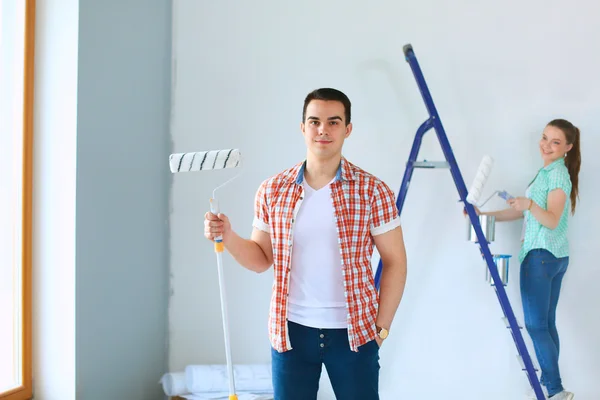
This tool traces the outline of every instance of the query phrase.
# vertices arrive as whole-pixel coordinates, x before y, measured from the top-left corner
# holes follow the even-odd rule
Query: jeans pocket
[[[549,258],[541,252],[536,252],[529,255],[528,256],[522,265],[522,272],[524,275],[524,277],[531,278],[548,278],[548,265],[544,263]]]

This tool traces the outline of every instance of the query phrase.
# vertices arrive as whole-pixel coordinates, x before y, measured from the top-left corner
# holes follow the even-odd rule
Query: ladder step
[[[523,371],[527,371],[524,361],[521,355],[517,355],[517,358],[521,366]],[[540,370],[534,366],[534,371],[537,372]]]
[[[429,161],[425,160],[423,161],[416,161],[413,163],[413,167],[416,168],[450,168],[449,163],[446,161]]]
[[[508,329],[511,329],[510,324],[507,317],[503,317],[502,320],[504,321],[505,325]],[[523,329],[523,328],[518,322],[517,320],[517,324],[519,328],[519,329]]]

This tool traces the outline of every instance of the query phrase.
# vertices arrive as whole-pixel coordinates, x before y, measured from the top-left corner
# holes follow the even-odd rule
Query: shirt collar
[[[336,173],[335,181],[341,180],[346,181],[354,180],[355,177],[352,171],[350,163],[342,156],[340,164]],[[296,176],[295,183],[302,184],[304,180],[304,174],[306,166],[306,159],[299,167]]]
[[[563,166],[565,165],[564,158],[565,157],[560,157],[560,158],[556,160],[542,169],[545,171],[550,171],[562,165]]]

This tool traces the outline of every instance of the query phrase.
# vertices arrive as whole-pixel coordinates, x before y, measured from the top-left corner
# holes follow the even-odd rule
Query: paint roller
[[[196,152],[180,153],[171,154],[169,159],[170,167],[172,173],[187,172],[192,172],[232,168],[237,168],[241,166],[241,152],[237,149],[226,149],[224,150],[217,150]],[[210,201],[210,209],[213,214],[218,215],[220,209],[216,196],[216,191],[224,186],[239,176],[239,173],[213,190],[213,195]],[[224,249],[221,236],[215,238],[215,251],[220,254]]]
[[[169,158],[170,169],[172,173],[205,171],[241,167],[241,152],[237,149],[227,149],[223,150],[217,150],[197,152],[179,153],[171,154]],[[221,236],[214,238],[214,249],[216,254],[218,271],[221,305],[222,318],[224,334],[226,358],[229,383],[229,400],[238,400],[237,396],[235,392],[235,386],[230,346],[229,329],[226,298],[226,292],[224,283],[222,254],[224,250],[223,238]],[[217,216],[219,213],[219,206],[216,197],[216,191],[224,186],[240,175],[238,174],[215,188],[210,203],[211,212]]]
[[[478,204],[480,198],[482,194],[484,185],[489,177],[494,162],[493,158],[486,154],[483,158],[480,164],[474,180],[472,184],[466,199],[468,203],[478,207],[483,207],[495,194],[507,201],[514,197],[505,190],[495,190],[482,204]]]
[[[467,202],[476,206],[482,194],[484,185],[489,177],[494,161],[492,157],[488,155],[485,155],[482,160],[480,164],[467,196],[466,199]]]
[[[199,152],[181,153],[171,154],[169,159],[170,163],[170,168],[172,173],[219,169],[230,168],[237,168],[241,162],[241,152],[237,149],[228,149],[226,150],[218,150]]]

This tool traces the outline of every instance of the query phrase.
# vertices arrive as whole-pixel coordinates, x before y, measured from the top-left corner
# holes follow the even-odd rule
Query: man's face
[[[346,125],[344,105],[338,101],[313,100],[307,105],[305,121],[301,125],[301,129],[308,149],[314,156],[324,159],[330,158],[341,154],[343,144],[345,139],[351,134],[352,128],[352,124]]]

